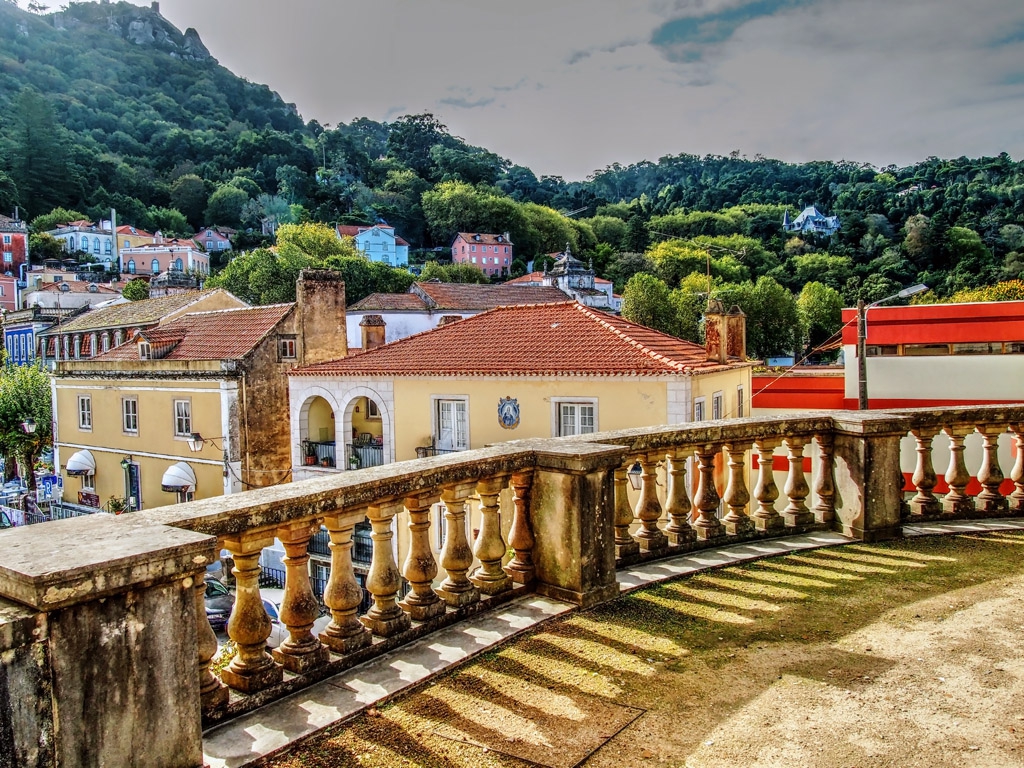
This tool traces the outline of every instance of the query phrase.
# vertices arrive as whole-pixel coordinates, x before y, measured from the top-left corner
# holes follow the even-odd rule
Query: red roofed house
[[[613,285],[611,281],[597,277],[595,271],[573,256],[568,244],[564,252],[547,254],[556,261],[551,271],[534,272],[508,281],[504,284],[524,287],[535,286],[555,286],[568,296],[590,307],[616,312],[621,310],[622,297],[613,292]]]
[[[236,305],[202,311],[185,311],[158,323],[137,323],[126,342],[88,360],[64,359],[57,365],[54,382],[56,463],[65,478],[65,493],[78,494],[66,501],[101,507],[114,500],[114,507],[151,508],[195,498],[199,499],[288,481],[292,460],[288,408],[287,371],[295,365],[308,365],[345,355],[344,285],[336,272],[305,271],[298,284],[297,302],[252,308],[232,297]],[[182,297],[172,296],[150,302],[180,302]]]
[[[430,330],[441,324],[471,316],[501,306],[565,302],[567,295],[556,288],[539,286],[529,287],[510,287],[505,284],[481,284],[443,283],[436,280],[413,283],[407,293],[395,294],[374,293],[347,308],[349,349],[368,349],[380,343],[389,343],[408,336]]]
[[[451,246],[453,262],[477,266],[488,276],[499,276],[507,274],[514,257],[513,246],[508,234],[493,234],[458,232]]]
[[[27,227],[24,221],[0,215],[0,275],[9,273],[16,278],[23,280],[22,267],[28,263],[28,236]]]
[[[337,437],[337,454],[358,467],[414,458],[419,454],[473,448],[507,440],[583,433],[645,425],[682,423],[747,414],[752,362],[745,361],[743,315],[709,314],[709,321],[722,328],[709,349],[571,302],[498,308],[343,359],[295,369],[289,374],[294,472],[296,479],[320,472],[307,464],[302,448],[304,441],[321,439],[326,430]]]
[[[379,262],[398,267],[408,266],[409,243],[395,234],[394,227],[384,224],[378,224],[370,226],[360,226],[338,225],[337,232],[339,237],[352,237],[356,246],[371,261]]]

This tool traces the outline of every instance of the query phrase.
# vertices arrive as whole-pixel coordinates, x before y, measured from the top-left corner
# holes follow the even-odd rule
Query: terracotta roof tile
[[[373,349],[355,356],[294,370],[296,375],[395,376],[449,376],[453,375],[526,376],[587,375],[612,376],[653,376],[676,375],[735,367],[709,362],[703,347],[630,322],[622,318],[596,311],[575,302],[503,307]]]
[[[348,311],[393,311],[400,310],[423,311],[427,309],[427,305],[419,295],[407,293],[396,294],[382,293],[373,293],[348,307]]]
[[[148,341],[155,349],[163,345],[174,345],[171,352],[159,358],[165,360],[220,360],[241,359],[255,348],[293,308],[293,303],[255,307],[220,310],[187,314],[165,325],[140,332],[140,336]],[[127,343],[93,359],[98,361],[119,360],[139,360],[136,343]]]
[[[505,284],[494,285],[429,282],[419,282],[414,284],[416,289],[427,296],[437,310],[486,310],[503,306],[565,302],[567,297],[559,288],[547,286],[509,286]]]
[[[77,317],[62,326],[61,333],[69,333],[110,328],[143,326],[157,324],[164,316],[179,311],[209,295],[213,292],[192,291],[183,293],[137,301],[103,308],[91,311]]]
[[[458,232],[455,239],[460,237],[468,243],[473,244],[481,244],[494,245],[498,244],[505,245],[513,245],[512,241],[501,234],[464,232]]]

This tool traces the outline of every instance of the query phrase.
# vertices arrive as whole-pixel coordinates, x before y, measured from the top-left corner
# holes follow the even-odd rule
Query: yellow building
[[[251,308],[222,291],[241,307],[191,312],[132,333],[125,343],[89,360],[62,360],[54,378],[54,411],[57,423],[55,462],[65,477],[65,500],[91,506],[149,508],[289,481],[291,457],[287,403],[287,370],[293,366],[320,361],[345,353],[344,286],[336,272],[322,279],[303,273],[296,303]]]
[[[743,354],[743,315],[709,315],[711,350],[575,303],[503,307],[343,359],[296,369],[289,376],[294,474],[297,480],[327,471],[376,465],[444,452],[469,449],[507,440],[579,434],[641,426],[674,424],[747,415],[752,367]]]

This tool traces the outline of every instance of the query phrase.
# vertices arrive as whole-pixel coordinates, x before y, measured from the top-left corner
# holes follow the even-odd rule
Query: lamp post
[[[897,293],[866,305],[863,300],[858,300],[857,305],[858,318],[857,333],[858,383],[858,410],[868,410],[867,369],[866,360],[867,322],[867,310],[871,308],[898,298],[905,298],[927,290],[928,286],[924,284],[918,284],[903,289]]]

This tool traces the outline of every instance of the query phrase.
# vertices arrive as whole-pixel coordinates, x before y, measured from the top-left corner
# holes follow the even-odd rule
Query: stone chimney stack
[[[347,356],[347,337],[345,287],[340,271],[307,269],[301,271],[297,286],[297,298],[298,330],[301,348],[301,365],[309,365]]]
[[[726,351],[727,357],[741,361],[746,361],[746,316],[737,305],[733,305],[726,316]]]
[[[727,331],[727,325],[722,303],[717,300],[709,299],[705,314],[705,345],[708,361],[723,363],[727,361],[727,349],[726,345]]]
[[[439,320],[437,326],[435,326],[439,328],[459,321],[464,318],[459,315],[443,315]]]
[[[386,324],[382,316],[373,314],[374,315],[365,315],[359,324],[361,329],[362,345],[363,352],[382,346],[386,343]]]

